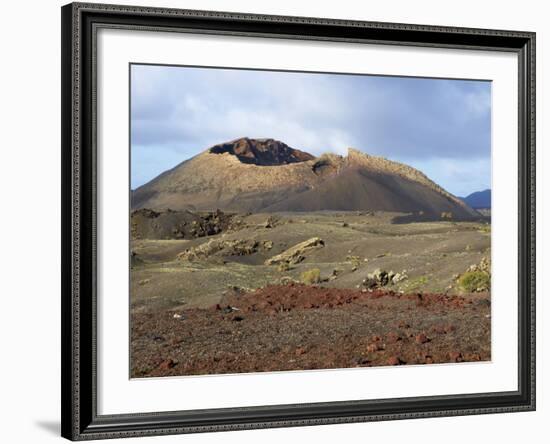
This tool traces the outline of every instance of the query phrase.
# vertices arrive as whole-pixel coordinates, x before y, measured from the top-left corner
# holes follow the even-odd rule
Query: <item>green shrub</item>
[[[277,267],[279,272],[285,272],[290,270],[291,268],[289,263],[287,262],[281,262]]]
[[[352,266],[358,268],[361,264],[361,259],[359,256],[349,255],[346,258],[346,260],[352,264]]]
[[[321,282],[320,271],[318,268],[315,268],[302,272],[300,278],[301,282],[307,285],[309,285],[316,284]]]
[[[404,290],[407,291],[413,291],[418,290],[425,286],[428,282],[428,277],[426,276],[419,276],[419,277],[409,280],[406,284]]]
[[[484,233],[491,233],[491,225],[487,224],[483,225],[481,225],[478,230],[479,232]]]
[[[481,271],[471,271],[465,273],[460,277],[458,281],[459,287],[463,290],[467,292],[475,292],[486,291],[490,290],[491,280],[490,276],[487,272]]]

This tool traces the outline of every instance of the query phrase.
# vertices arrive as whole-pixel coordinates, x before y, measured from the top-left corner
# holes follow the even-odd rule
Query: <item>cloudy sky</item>
[[[370,153],[415,166],[454,195],[462,196],[491,187],[491,82],[354,75],[321,74],[141,65],[131,65],[131,171],[132,189],[142,185],[164,171],[218,143],[245,136],[252,138],[273,138],[315,155],[328,151],[346,155],[348,146]]]

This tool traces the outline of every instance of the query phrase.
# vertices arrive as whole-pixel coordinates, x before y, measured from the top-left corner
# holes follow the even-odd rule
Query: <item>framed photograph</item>
[[[527,32],[75,3],[62,7],[62,436],[78,440],[535,410],[535,33]]]

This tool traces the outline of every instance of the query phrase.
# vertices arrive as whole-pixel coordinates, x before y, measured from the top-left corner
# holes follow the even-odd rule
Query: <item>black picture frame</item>
[[[294,17],[78,3],[62,6],[62,79],[62,317],[62,437],[77,440],[278,427],[525,411],[535,410],[535,32],[526,32]],[[96,214],[95,57],[96,31],[99,27],[191,32],[362,43],[367,43],[514,52],[517,56],[519,68],[519,131],[518,148],[519,170],[519,233],[518,381],[518,391],[456,395],[250,407],[101,416],[97,414],[96,347]]]

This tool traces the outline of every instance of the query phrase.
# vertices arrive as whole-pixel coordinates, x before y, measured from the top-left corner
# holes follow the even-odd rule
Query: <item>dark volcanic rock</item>
[[[429,341],[429,339],[424,333],[420,333],[415,337],[415,341],[420,344],[423,344]]]
[[[228,229],[231,225],[233,215],[224,213],[220,211],[208,212],[174,211],[175,210],[155,211],[145,208],[136,210],[131,213],[131,233],[133,239],[191,239],[218,234]]]
[[[272,139],[250,139],[246,137],[229,142],[216,145],[210,148],[209,152],[217,154],[228,153],[236,156],[241,162],[263,166],[271,166],[308,161],[315,158],[310,154],[290,147],[282,142]]]
[[[177,363],[177,362],[171,359],[167,359],[160,363],[159,368],[159,370],[163,370],[165,371],[170,369],[174,367]]]
[[[404,362],[397,356],[391,356],[387,361],[387,365],[400,365]]]

